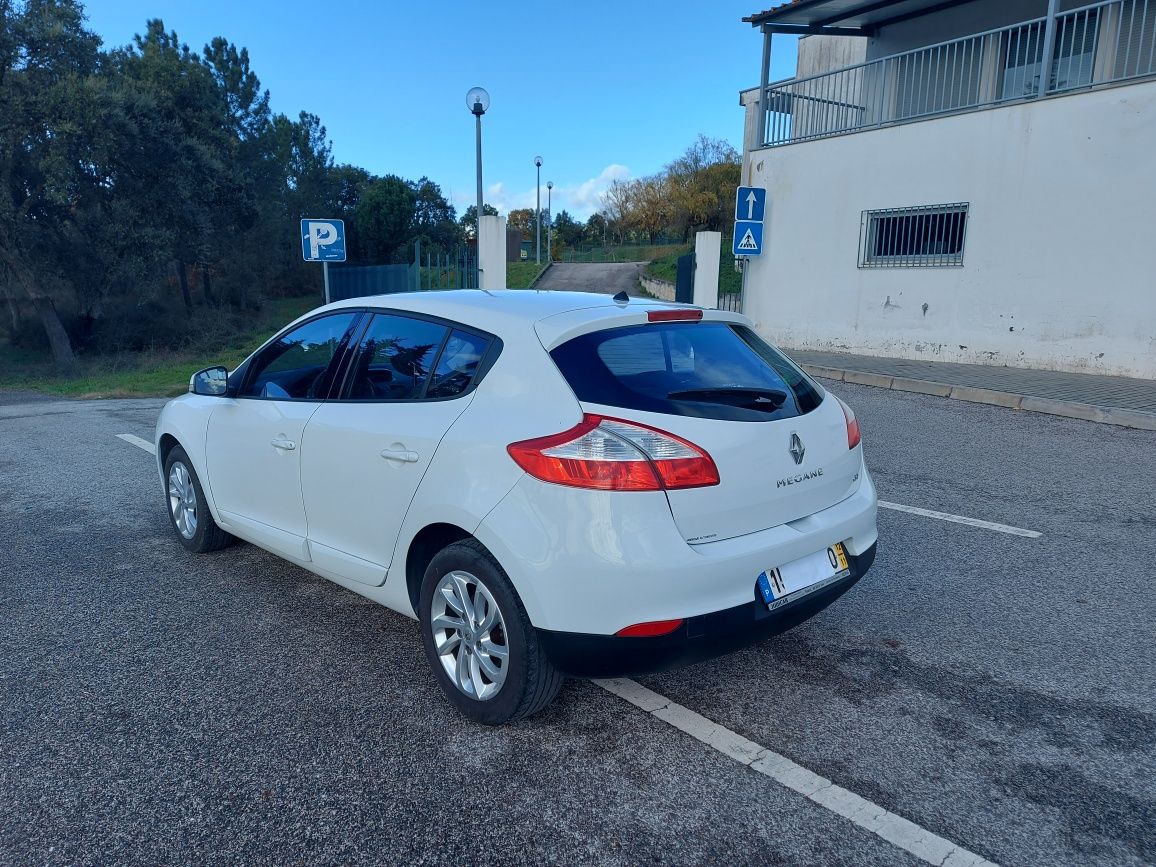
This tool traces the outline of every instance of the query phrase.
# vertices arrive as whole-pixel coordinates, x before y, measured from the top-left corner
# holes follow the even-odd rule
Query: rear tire
[[[209,510],[202,486],[185,451],[179,446],[174,446],[165,461],[165,480],[169,519],[178,539],[186,549],[195,553],[204,553],[222,549],[235,540],[232,535],[219,528]]]
[[[466,539],[446,547],[434,557],[425,572],[419,599],[419,623],[426,654],[440,687],[461,713],[477,723],[494,726],[524,718],[540,711],[555,698],[564,680],[546,657],[534,628],[506,573],[490,552],[476,539]]]

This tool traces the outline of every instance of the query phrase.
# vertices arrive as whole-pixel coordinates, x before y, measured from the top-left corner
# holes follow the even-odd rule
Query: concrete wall
[[[798,43],[797,78],[803,78],[859,64],[866,59],[866,40],[860,37],[812,35],[801,37]]]
[[[479,225],[478,261],[480,272],[480,289],[506,289],[506,217],[486,215],[482,215]]]
[[[766,252],[750,264],[744,308],[768,337],[790,347],[1152,377],[1156,377],[1156,236],[1152,211],[1156,172],[1156,82],[1146,82],[758,151],[746,155],[753,182],[769,188]],[[963,268],[857,268],[861,213],[864,209],[970,202]]]

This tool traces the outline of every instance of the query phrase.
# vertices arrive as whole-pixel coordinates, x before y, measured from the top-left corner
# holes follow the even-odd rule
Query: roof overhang
[[[869,36],[882,27],[967,3],[975,0],[795,0],[741,19],[767,32],[803,35],[819,34],[824,35]]]

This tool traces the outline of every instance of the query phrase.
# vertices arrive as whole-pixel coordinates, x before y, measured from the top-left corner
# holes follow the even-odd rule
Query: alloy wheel
[[[486,701],[497,695],[505,682],[509,663],[509,649],[503,615],[493,595],[477,577],[468,572],[455,570],[442,577],[434,591],[430,614],[430,624],[437,653],[442,666],[459,691],[474,699]]]
[[[173,521],[179,533],[187,540],[194,538],[197,528],[197,510],[198,504],[196,492],[190,473],[184,464],[178,461],[171,466],[168,478],[168,493]]]

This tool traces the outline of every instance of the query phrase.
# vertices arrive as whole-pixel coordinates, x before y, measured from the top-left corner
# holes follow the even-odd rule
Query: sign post
[[[766,200],[766,188],[739,186],[736,195],[735,220],[732,252],[737,257],[748,257],[760,255],[763,247],[763,236]]]
[[[325,302],[330,304],[331,298],[328,268],[329,262],[346,262],[346,249],[343,219],[303,219],[300,221],[303,259],[308,262],[322,262],[323,271]]]

